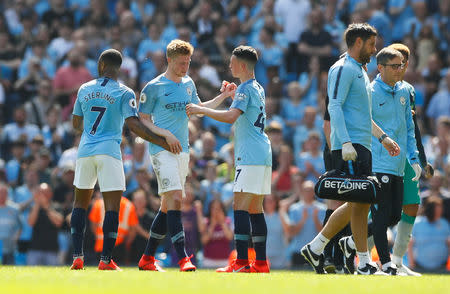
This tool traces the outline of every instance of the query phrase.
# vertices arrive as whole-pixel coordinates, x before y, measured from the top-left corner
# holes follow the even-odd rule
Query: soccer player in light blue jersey
[[[79,89],[73,112],[73,129],[83,132],[78,149],[74,182],[75,190],[74,207],[71,218],[71,229],[74,251],[74,259],[71,269],[83,269],[84,262],[83,253],[83,242],[85,227],[86,212],[97,180],[104,198],[105,210],[103,229],[104,240],[100,263],[98,269],[103,270],[121,270],[110,257],[116,240],[118,228],[120,202],[125,186],[125,179],[120,146],[124,122],[136,134],[146,140],[169,150],[169,146],[163,137],[157,135],[146,127],[140,120],[137,113],[137,105],[134,93],[131,89],[118,82],[117,79],[122,61],[122,54],[118,51],[111,48],[102,52],[98,62],[99,78],[83,84]]]
[[[198,97],[195,85],[191,78],[187,75],[193,50],[192,45],[187,42],[179,40],[173,40],[167,46],[166,54],[168,65],[165,72],[148,83],[141,91],[139,113],[151,130],[166,139],[170,146],[169,152],[154,144],[150,144],[150,153],[158,184],[158,193],[162,198],[160,209],[151,226],[149,239],[144,253],[138,265],[140,270],[163,271],[157,264],[154,257],[157,247],[168,231],[179,259],[180,271],[195,271],[195,267],[186,253],[185,246],[184,231],[181,220],[181,203],[184,192],[184,185],[188,171],[189,155],[188,132],[188,118],[185,108],[188,104],[197,104],[211,108],[216,108],[231,94],[231,90],[226,90],[212,100],[202,103]]]
[[[233,190],[234,194],[234,204],[235,242],[237,253],[237,259],[224,268],[219,268],[216,272],[270,272],[266,257],[266,246],[267,228],[263,212],[263,205],[264,195],[271,194],[271,169],[272,161],[271,146],[268,136],[264,133],[266,116],[265,109],[265,95],[263,87],[255,80],[254,68],[258,58],[256,50],[249,46],[240,46],[234,49],[230,61],[230,67],[233,77],[239,78],[241,83],[235,93],[234,100],[229,110],[215,110],[191,104],[186,107],[187,115],[202,114],[219,121],[234,124],[235,130],[235,159],[236,173]],[[249,264],[248,257],[248,243],[251,236],[256,254],[256,260],[254,264]]]
[[[382,131],[371,119],[371,101],[370,82],[365,69],[365,64],[370,61],[370,56],[376,52],[375,44],[377,33],[373,27],[367,24],[350,24],[344,35],[348,48],[348,52],[330,68],[328,79],[328,94],[330,98],[328,108],[330,116],[331,135],[330,136],[332,169],[340,170],[350,174],[351,167],[348,161],[353,161],[354,175],[367,176],[372,175],[372,158],[371,151],[372,135],[380,140],[391,156],[397,156],[400,151],[399,146]],[[358,273],[367,275],[380,273],[371,262],[367,246],[367,218],[370,205],[362,203],[353,203],[347,202],[335,210],[331,215],[328,221],[319,234],[309,243],[300,250],[302,254],[319,275],[325,273],[323,266],[324,262],[323,250],[329,241],[350,222],[357,249],[357,253],[359,258]],[[354,272],[353,258],[348,258],[353,264],[346,264],[347,269],[352,273]]]

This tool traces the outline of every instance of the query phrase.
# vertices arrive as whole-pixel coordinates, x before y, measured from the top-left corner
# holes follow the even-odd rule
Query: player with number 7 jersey
[[[74,206],[71,217],[71,230],[73,245],[73,263],[71,269],[77,270],[84,268],[83,243],[86,221],[86,211],[90,202],[95,184],[98,181],[104,199],[105,209],[103,224],[103,248],[98,269],[103,270],[120,270],[111,257],[117,236],[121,233],[118,229],[120,203],[125,186],[125,178],[120,147],[123,126],[125,122],[131,131],[146,140],[169,150],[166,140],[153,132],[144,125],[138,117],[136,100],[134,92],[129,88],[117,81],[122,60],[122,55],[118,50],[108,49],[101,53],[98,63],[99,78],[83,84],[79,89],[76,101],[74,106],[72,123],[75,130],[83,132],[78,149],[74,180],[75,192]]]
[[[267,273],[270,271],[266,256],[266,250],[267,228],[263,212],[263,204],[264,196],[271,193],[272,158],[270,141],[264,132],[266,115],[265,110],[265,97],[264,88],[255,80],[254,68],[258,58],[256,50],[249,46],[239,46],[233,50],[230,60],[230,67],[233,77],[238,78],[241,82],[235,93],[233,102],[228,110],[214,110],[192,104],[186,106],[187,115],[196,114],[202,114],[222,122],[234,123],[235,129],[235,138],[234,142],[236,175],[233,188],[234,196],[234,221],[235,225],[234,234],[237,259],[226,267],[217,269],[217,272],[263,272]],[[252,239],[256,255],[255,263],[249,264],[248,255],[248,243],[250,238]]]

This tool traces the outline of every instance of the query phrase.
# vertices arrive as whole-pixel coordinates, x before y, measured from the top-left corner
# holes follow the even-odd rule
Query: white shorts
[[[233,192],[243,192],[255,194],[260,195],[267,195],[271,193],[272,166],[256,165],[242,165],[236,167],[235,178],[233,189]]]
[[[185,152],[179,154],[175,154],[165,150],[150,156],[151,157],[153,168],[157,179],[158,185],[158,194],[160,195],[166,192],[176,190],[181,190],[184,197],[184,187],[186,179],[188,174],[189,154]]]
[[[93,189],[98,179],[99,186],[101,192],[118,191],[125,191],[126,188],[124,170],[122,160],[106,155],[95,155],[93,156],[78,158],[76,161],[74,184],[78,189]]]

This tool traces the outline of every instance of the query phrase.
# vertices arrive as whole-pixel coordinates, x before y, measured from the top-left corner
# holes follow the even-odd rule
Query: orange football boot
[[[82,257],[77,257],[75,258],[74,259],[72,265],[70,268],[72,270],[83,270],[84,268],[84,261]]]
[[[251,272],[254,273],[270,273],[270,267],[267,261],[257,260],[255,262],[251,264]]]
[[[192,254],[191,256],[181,259],[178,263],[180,267],[180,271],[184,272],[187,271],[195,271],[196,269],[196,268],[192,263],[190,259],[194,256]]]
[[[221,268],[216,269],[216,272],[232,273],[250,273],[251,271],[251,267],[249,264],[248,260],[246,260],[234,259],[228,266]]]
[[[138,265],[140,271],[141,270],[154,271],[165,272],[165,270],[164,270],[156,263],[159,261],[155,259],[154,256],[146,255],[142,255]]]
[[[111,259],[109,263],[105,263],[104,261],[100,260],[98,267],[98,270],[111,270],[122,271],[122,269]]]

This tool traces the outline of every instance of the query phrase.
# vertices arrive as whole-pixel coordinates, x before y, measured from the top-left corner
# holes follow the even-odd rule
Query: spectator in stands
[[[50,186],[43,182],[33,193],[34,202],[28,217],[28,223],[33,229],[27,260],[28,265],[58,265],[58,258],[57,254],[59,249],[58,242],[58,229],[62,226],[64,219],[60,211],[57,210],[52,201],[53,192]]]
[[[211,212],[209,211],[210,203],[215,199],[220,199],[220,192],[224,184],[223,178],[217,178],[217,162],[211,160],[207,162],[205,172],[205,179],[200,182],[200,189],[199,194],[204,206],[203,214],[207,215]]]
[[[117,233],[117,237],[114,249],[114,258],[118,263],[125,264],[126,256],[127,252],[135,235],[136,227],[139,223],[134,204],[126,198],[122,197],[120,202],[119,219],[119,224]],[[91,223],[91,229],[94,233],[96,239],[94,249],[98,256],[101,254],[103,245],[103,223],[105,214],[103,198],[97,198],[94,203],[88,217]]]
[[[286,259],[287,237],[289,225],[285,216],[279,213],[279,198],[273,194],[265,196],[264,203],[264,214],[266,221],[268,233],[267,236],[267,257],[270,263],[270,267],[273,269],[280,269],[288,267],[288,260]]]
[[[22,258],[26,258],[26,254],[29,248],[32,235],[32,227],[29,225],[28,220],[29,215],[34,202],[33,199],[33,192],[37,189],[39,184],[39,180],[38,176],[37,169],[33,164],[25,172],[25,184],[15,189],[13,200],[18,206],[21,213],[21,217],[23,221],[23,225],[21,234],[19,238],[18,245],[18,252],[21,254]]]
[[[38,91],[37,96],[31,99],[25,103],[25,109],[27,113],[27,123],[36,125],[40,130],[47,122],[47,112],[53,103],[52,92],[52,85],[50,80],[45,78],[38,81]]]
[[[298,44],[301,35],[307,28],[307,24],[308,16],[311,11],[311,5],[309,0],[275,0],[274,14],[276,18],[281,24],[283,28],[283,31],[289,43],[289,48],[285,58],[287,72],[297,74],[301,71],[298,67]]]
[[[20,212],[17,206],[13,204],[8,194],[10,193],[9,188],[5,184],[0,182],[0,242],[2,242],[2,250],[0,253],[2,256],[2,265],[14,265],[14,253],[16,249],[18,239],[21,233],[22,224],[22,220],[20,216]]]
[[[52,40],[47,48],[47,52],[52,59],[54,61],[58,64],[63,58],[75,45],[72,39],[71,40],[73,29],[73,25],[70,20],[63,20],[60,24],[57,30],[59,36]]]
[[[75,172],[75,167],[74,163],[67,163],[62,169],[62,176],[55,180],[56,184],[55,183],[53,202],[59,206],[63,211],[71,211],[73,203],[74,197],[73,184]]]
[[[120,19],[119,24],[121,40],[122,40],[125,50],[129,50],[133,53],[136,47],[137,49],[139,42],[143,39],[143,35],[142,31],[137,28],[134,16],[132,12],[127,10],[120,14]]]
[[[279,155],[281,151],[281,147],[285,144],[283,140],[283,136],[282,132],[283,126],[282,124],[277,122],[278,121],[273,121],[269,123],[268,123],[266,128],[265,131],[267,134],[271,142],[272,156],[272,169],[273,171],[278,170],[279,164]],[[266,106],[266,112],[267,110],[267,104]]]
[[[305,98],[304,98],[308,105],[317,107],[318,103],[318,92],[320,75],[321,71],[320,66],[320,60],[318,56],[312,56],[309,60],[308,71],[302,72],[299,77],[299,82],[301,87],[305,89]]]
[[[428,185],[428,189],[422,192],[420,196],[423,204],[427,202],[432,196],[440,198],[444,201],[444,210],[443,215],[446,220],[450,222],[450,192],[445,185],[444,174],[439,171],[440,170],[435,170],[433,177],[429,180]]]
[[[226,216],[225,208],[220,199],[215,199],[209,203],[208,213],[206,218],[200,217],[199,222],[199,229],[201,238],[201,242],[203,246],[203,254],[204,258],[202,266],[206,268],[215,268],[227,265],[228,257],[231,251],[230,245],[233,238],[233,233],[231,225],[231,219]],[[196,202],[197,213],[201,213],[201,207],[200,202]]]
[[[74,21],[74,17],[72,11],[68,8],[67,8],[64,0],[49,0],[51,8],[43,14],[42,19],[45,23],[49,29],[51,37],[54,38],[56,37],[58,29],[60,28],[63,22],[69,22],[73,27]]]
[[[44,139],[44,144],[46,148],[48,148],[51,154],[52,166],[57,164],[64,150],[71,146],[72,139],[72,135],[68,129],[67,125],[63,124],[61,120],[61,108],[59,104],[52,104],[46,113],[46,120],[47,124],[43,126],[42,130],[42,134]]]
[[[54,91],[55,89],[55,95],[58,101],[63,107],[62,115],[64,120],[68,118],[72,111],[73,107],[79,87],[84,83],[92,79],[92,77],[83,63],[82,56],[77,50],[71,50],[68,54],[68,58],[70,63],[68,66],[62,67],[58,70],[53,81]]]
[[[293,179],[294,175],[298,172],[298,168],[293,164],[293,156],[291,148],[287,145],[281,145],[280,152],[278,158],[279,164],[277,170],[273,171],[272,176],[272,191],[278,196],[284,197],[291,193],[293,189]]]
[[[287,91],[288,97],[283,99],[281,102],[281,115],[285,122],[285,128],[283,134],[286,141],[291,142],[296,127],[301,123],[307,103],[304,99],[305,91],[298,82],[294,81],[288,84]]]
[[[450,70],[448,70],[444,80],[446,84],[440,91],[433,95],[427,109],[426,113],[427,117],[431,120],[431,124],[434,129],[436,121],[441,117],[445,117],[450,118]]]
[[[50,183],[51,181],[51,173],[52,169],[50,168],[51,158],[50,152],[45,147],[41,147],[38,152],[36,157],[35,158],[36,165],[38,170],[39,180],[40,183]],[[43,146],[43,142],[42,140],[42,144]]]
[[[136,226],[136,234],[132,241],[130,249],[130,260],[131,264],[136,264],[140,261],[141,254],[145,249],[149,235],[150,228],[153,221],[156,215],[157,210],[151,210],[150,211],[147,198],[154,197],[149,195],[143,190],[139,189],[132,193],[132,201],[136,209],[136,212],[139,222]]]
[[[434,271],[440,271],[444,273],[450,250],[450,226],[448,222],[442,218],[443,206],[442,199],[435,196],[431,196],[426,203],[424,209],[424,216],[419,216],[416,221],[413,230],[408,252],[409,264],[411,268],[420,270],[421,272]]]
[[[436,136],[430,138],[425,145],[425,149],[427,156],[432,164],[433,164],[434,168],[443,171],[445,164],[449,161],[450,143],[450,116],[445,116],[438,119],[436,129]]]
[[[14,121],[6,125],[3,130],[0,141],[2,145],[5,158],[10,158],[9,147],[9,143],[19,140],[23,140],[30,143],[35,136],[40,134],[39,128],[35,125],[26,123],[26,112],[23,106],[20,107],[17,107],[14,111]]]
[[[111,21],[107,7],[107,1],[103,0],[90,0],[90,5],[86,10],[83,17],[80,21],[81,25],[89,23],[95,26],[103,28],[107,28],[110,24]]]
[[[24,140],[18,140],[11,143],[11,151],[12,157],[6,164],[6,177],[8,184],[12,186],[12,187],[16,187],[20,183],[21,165],[24,158],[26,143]]]
[[[265,27],[261,29],[259,35],[259,39],[255,42],[254,46],[258,53],[258,58],[259,62],[256,64],[255,71],[256,77],[263,87],[267,85],[271,79],[271,76],[279,77],[280,68],[283,66],[283,49],[275,42],[274,38],[275,32],[274,28],[269,27]]]
[[[314,184],[312,181],[306,181],[302,183],[301,192],[301,196],[296,203],[290,206],[289,211],[289,236],[291,240],[288,250],[288,252],[294,266],[303,265],[305,261],[298,251],[298,248],[301,248],[319,232],[322,228],[322,223],[325,216],[326,206],[323,204],[315,201]]]
[[[299,57],[299,71],[303,72],[308,70],[308,61],[314,56],[319,57],[320,65],[320,70],[327,70],[331,64],[332,60],[330,58],[332,51],[333,40],[331,36],[324,28],[324,15],[321,9],[316,8],[311,11],[309,15],[309,28],[302,33],[300,37],[300,41],[298,45]]]
[[[324,160],[323,159],[322,145],[320,134],[316,132],[309,133],[307,141],[305,143],[305,151],[300,153],[298,157],[296,158],[297,166],[301,171],[304,175],[305,179],[313,182],[317,181],[321,174],[325,172]]]
[[[305,108],[303,119],[301,124],[296,127],[293,140],[295,156],[296,161],[299,157],[301,152],[307,151],[304,147],[304,143],[308,138],[310,134],[314,132],[320,134],[322,133],[321,128],[316,126],[317,115],[317,111],[315,107],[309,106]],[[321,147],[323,144],[319,142]],[[323,140],[323,135],[320,139]]]
[[[148,27],[148,37],[140,42],[136,53],[137,59],[141,64],[146,59],[151,58],[153,53],[160,51],[165,51],[166,45],[167,45],[161,37],[161,32],[159,28],[156,23],[151,23]]]

